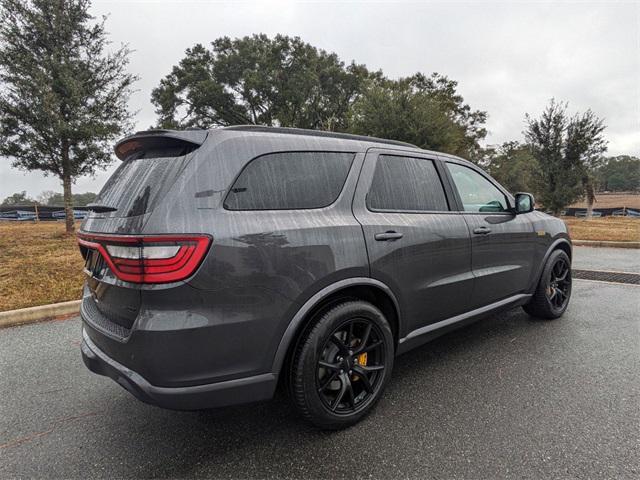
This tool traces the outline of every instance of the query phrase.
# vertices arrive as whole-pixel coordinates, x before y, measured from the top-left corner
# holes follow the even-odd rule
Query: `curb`
[[[624,248],[636,249],[640,248],[640,241],[604,241],[582,240],[572,240],[572,244],[575,246],[603,247]]]
[[[53,304],[0,312],[0,328],[38,322],[48,320],[57,317],[78,314],[80,307],[81,300],[71,301]]]

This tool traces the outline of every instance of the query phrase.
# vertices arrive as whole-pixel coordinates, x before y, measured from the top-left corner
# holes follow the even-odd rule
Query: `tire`
[[[571,262],[567,254],[561,250],[555,250],[550,255],[545,265],[536,290],[532,298],[529,303],[523,306],[524,311],[533,317],[550,320],[559,318],[563,315],[568,305],[570,299],[572,286],[571,275]]]
[[[323,429],[334,430],[345,428],[358,422],[368,414],[379,400],[391,375],[394,356],[394,341],[390,325],[380,310],[367,302],[356,300],[348,300],[333,306],[317,317],[317,321],[306,330],[297,347],[292,360],[290,372],[290,390],[293,403],[301,415],[316,426]]]

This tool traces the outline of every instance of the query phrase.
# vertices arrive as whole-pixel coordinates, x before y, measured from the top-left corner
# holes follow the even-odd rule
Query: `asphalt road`
[[[634,273],[640,273],[640,251],[636,249],[618,248],[610,248],[574,246],[572,264],[573,268],[580,269],[614,271]]]
[[[80,327],[77,319],[0,330],[0,478],[22,477],[109,478],[187,477],[440,478],[640,478],[640,288],[576,280],[571,306],[563,319],[550,322],[530,320],[520,309],[493,317],[439,339],[397,359],[393,379],[376,411],[361,424],[336,434],[317,431],[300,420],[282,397],[270,402],[211,411],[169,412],[139,402],[109,379],[90,374],[81,362],[79,352]]]

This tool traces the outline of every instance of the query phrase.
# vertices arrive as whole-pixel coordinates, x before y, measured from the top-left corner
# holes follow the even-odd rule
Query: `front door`
[[[446,165],[458,195],[471,236],[472,246],[472,262],[475,279],[472,307],[477,308],[525,291],[529,285],[532,274],[536,241],[537,236],[527,214],[516,215],[510,207],[507,195],[483,172],[464,164],[447,160]]]
[[[452,211],[441,178],[444,174],[443,167],[435,157],[413,153],[405,153],[393,150],[371,149],[366,156],[354,199],[353,210],[363,229],[369,257],[371,276],[390,287],[398,299],[403,320],[401,338],[413,330],[467,311],[472,300],[473,275],[471,271],[471,245],[466,223],[460,212]]]

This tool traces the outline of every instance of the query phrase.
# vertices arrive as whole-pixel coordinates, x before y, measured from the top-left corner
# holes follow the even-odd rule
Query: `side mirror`
[[[534,210],[535,202],[533,196],[528,193],[520,192],[515,194],[515,213],[520,214],[532,212]]]

